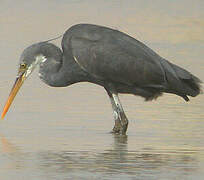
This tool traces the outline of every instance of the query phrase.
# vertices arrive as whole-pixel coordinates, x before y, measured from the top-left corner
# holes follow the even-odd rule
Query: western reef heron
[[[146,101],[155,99],[163,93],[172,93],[182,97],[185,101],[189,101],[188,95],[194,97],[201,93],[201,81],[195,76],[186,70],[168,61],[160,56],[141,42],[120,31],[101,26],[89,24],[77,24],[68,29],[64,34],[61,42],[62,50],[58,47],[48,41],[36,43],[30,46],[24,50],[20,58],[18,73],[15,83],[12,89],[1,116],[3,119],[13,100],[24,81],[33,71],[38,64],[39,66],[39,75],[40,79],[50,86],[57,87],[63,87],[80,82],[90,82],[104,87],[110,99],[113,108],[115,124],[112,133],[126,134],[128,124],[128,120],[125,114],[119,99],[118,93],[124,93],[138,95],[144,97]]]

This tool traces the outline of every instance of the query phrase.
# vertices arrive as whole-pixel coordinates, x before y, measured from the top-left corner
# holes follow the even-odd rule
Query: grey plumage
[[[103,86],[108,93],[114,110],[118,115],[116,120],[120,120],[120,125],[115,126],[115,132],[124,134],[127,128],[128,121],[119,102],[116,95],[119,93],[128,93],[141,96],[147,100],[151,100],[156,98],[164,92],[168,93],[172,93],[182,97],[187,101],[189,100],[188,96],[194,97],[201,93],[200,80],[185,69],[171,63],[160,56],[148,47],[139,41],[117,30],[95,25],[85,24],[79,24],[73,26],[66,31],[62,40],[62,50],[49,42],[42,42],[33,45],[24,50],[20,59],[20,64],[25,63],[28,67],[35,61],[37,56],[42,55],[46,58],[46,62],[40,62],[40,68],[39,73],[42,80],[50,86],[59,87],[67,86],[79,82],[91,82]]]
[[[161,57],[142,43],[131,37],[119,31],[100,26],[84,24],[80,24],[72,27],[65,33],[62,42],[63,54],[60,53],[59,49],[51,44],[43,43],[40,48],[38,43],[39,50],[47,57],[52,56],[59,64],[63,63],[64,65],[59,72],[62,76],[62,73],[66,78],[59,79],[59,73],[55,77],[51,71],[47,72],[45,69],[48,69],[51,65],[50,61],[46,61],[50,66],[44,65],[44,69],[39,71],[44,74],[46,73],[43,77],[48,84],[54,86],[63,86],[78,82],[85,81],[96,83],[104,86],[107,81],[114,82],[118,93],[130,93],[142,96],[148,100],[155,98],[163,92],[172,93],[176,94],[182,97],[186,100],[188,100],[187,95],[194,97],[200,93],[200,80],[189,72],[169,62]],[[49,79],[48,73],[54,78]],[[70,72],[66,72],[68,68]]]

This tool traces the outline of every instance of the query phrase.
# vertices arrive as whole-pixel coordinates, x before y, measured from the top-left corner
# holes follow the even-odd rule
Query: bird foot
[[[123,126],[120,124],[116,123],[111,132],[113,134],[115,134],[126,135],[127,127],[128,127],[128,123],[124,124]]]
[[[120,134],[120,129],[119,129],[114,126],[114,127],[110,133],[115,134]]]

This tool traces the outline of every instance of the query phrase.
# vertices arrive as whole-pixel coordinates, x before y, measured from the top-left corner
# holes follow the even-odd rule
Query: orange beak
[[[25,79],[25,73],[21,72],[20,72],[18,77],[17,77],[12,89],[9,96],[7,101],[4,107],[3,111],[1,115],[1,119],[3,119],[9,108],[16,95],[23,83]]]

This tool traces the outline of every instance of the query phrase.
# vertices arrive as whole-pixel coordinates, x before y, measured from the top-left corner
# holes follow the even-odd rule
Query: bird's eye
[[[25,63],[21,63],[23,64],[20,64],[20,69],[25,69],[26,68],[26,64]]]

